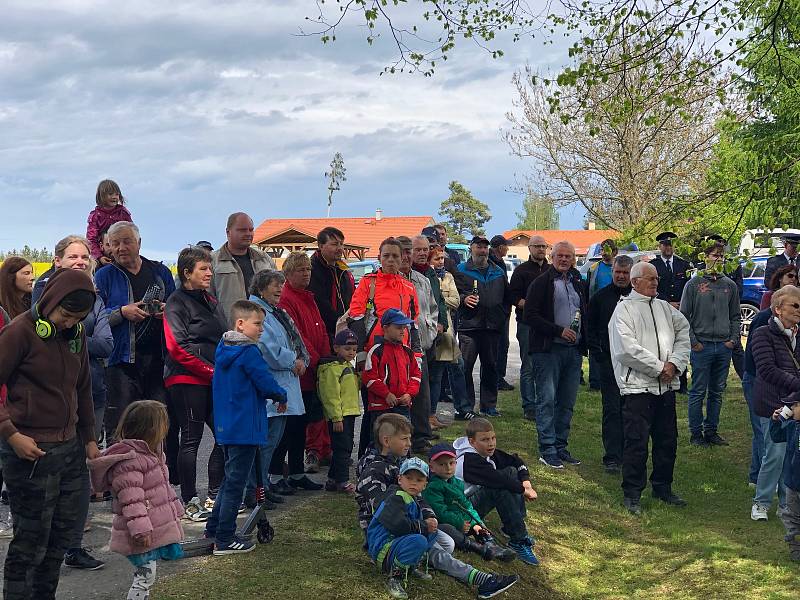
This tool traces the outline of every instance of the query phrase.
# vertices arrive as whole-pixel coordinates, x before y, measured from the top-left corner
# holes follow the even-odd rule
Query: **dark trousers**
[[[609,464],[614,463],[618,465],[622,464],[624,437],[622,409],[622,398],[614,374],[610,359],[597,357],[596,366],[596,371],[599,376],[602,398],[602,436],[604,449],[603,464]]]
[[[507,368],[507,364],[508,352],[510,344],[509,336],[510,316],[505,319],[497,340],[497,349],[495,365],[498,386],[505,379]],[[481,378],[483,378],[483,360],[481,360]]]
[[[182,498],[185,504],[198,495],[196,487],[197,456],[206,424],[214,432],[213,417],[212,390],[210,386],[177,384],[170,387],[170,403],[173,413],[178,420],[181,434],[178,457],[178,471]],[[208,496],[214,498],[221,484],[224,473],[224,458],[222,448],[215,443],[208,460]]]
[[[354,431],[356,416],[344,416],[342,421],[343,427],[343,432],[335,432],[333,429],[333,423],[329,421],[328,428],[331,441],[332,456],[328,472],[328,479],[340,483],[344,483],[348,481],[349,477],[349,459],[352,453]]]
[[[503,528],[509,534],[511,542],[521,542],[529,535],[525,525],[526,509],[525,500],[522,494],[499,488],[480,487],[469,499],[482,520],[491,510],[496,509],[501,520]],[[518,473],[514,467],[507,467],[505,471],[507,475],[516,478]]]
[[[281,439],[272,455],[269,467],[269,474],[282,477],[284,472],[284,464],[288,457],[289,475],[302,475],[305,469],[304,464],[305,434],[307,418],[305,414],[302,415],[293,415],[286,417],[286,424]]]
[[[236,529],[236,519],[242,500],[242,496],[254,464],[258,447],[251,445],[224,445],[225,473],[211,515],[207,521],[205,531],[208,537],[215,538],[218,544],[229,543],[234,536]]]
[[[4,600],[54,600],[59,580],[60,569],[64,554],[69,547],[80,505],[80,497],[84,490],[86,466],[84,449],[77,436],[71,441],[60,443],[40,443],[39,447],[47,454],[34,462],[19,458],[6,442],[0,443],[0,457],[9,498],[14,527],[14,536],[8,547],[4,569]]]
[[[427,356],[423,355],[421,365],[421,380],[418,394],[413,399],[410,414],[412,426],[412,447],[417,448],[422,447],[432,434],[429,418],[431,414],[431,399],[429,383],[429,379],[428,360]]]
[[[499,332],[491,330],[461,330],[459,334],[459,343],[464,361],[464,372],[468,403],[470,402],[474,408],[476,398],[473,377],[473,372],[476,361],[479,357],[481,362],[480,381],[480,408],[482,412],[496,407],[498,389],[497,385],[498,379],[496,367]]]
[[[69,543],[69,550],[81,549],[85,524],[88,517],[90,501],[91,491],[90,477],[88,468],[82,476],[81,491],[79,498],[76,517]]]
[[[104,426],[106,433],[106,445],[109,446],[116,441],[115,434],[119,419],[129,404],[137,400],[146,399],[157,400],[167,405],[168,394],[163,381],[164,362],[160,355],[138,353],[136,357],[136,363],[122,363],[108,367],[106,373],[107,400],[104,416]],[[179,427],[176,419],[170,414],[170,426],[165,443],[165,452],[172,483],[177,484],[178,431]]]
[[[625,497],[638,499],[646,486],[648,451],[649,441],[652,437],[652,470],[650,481],[654,492],[666,492],[671,489],[677,446],[677,430],[675,400],[675,393],[671,391],[661,395],[649,394],[634,394],[624,396],[623,413],[624,430],[623,473],[622,487]]]

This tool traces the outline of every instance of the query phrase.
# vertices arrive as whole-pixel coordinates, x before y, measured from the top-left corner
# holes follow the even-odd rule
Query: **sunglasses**
[[[800,303],[794,302],[792,303],[786,303],[784,304],[795,309],[800,309]]]

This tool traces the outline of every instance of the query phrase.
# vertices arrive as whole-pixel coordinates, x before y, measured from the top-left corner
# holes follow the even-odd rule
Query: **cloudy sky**
[[[258,222],[266,218],[325,216],[327,193],[324,174],[335,151],[343,153],[348,176],[334,200],[334,216],[365,216],[381,207],[386,215],[435,214],[451,180],[458,180],[492,208],[489,234],[514,227],[521,197],[506,191],[527,168],[511,155],[499,134],[514,95],[510,76],[527,61],[539,69],[553,69],[564,61],[565,51],[535,41],[502,44],[507,56],[497,61],[469,44],[462,45],[434,76],[378,74],[395,54],[385,37],[370,48],[360,15],[344,23],[334,44],[323,45],[318,38],[297,35],[306,17],[317,14],[314,0],[164,2],[152,0],[121,2],[5,0],[0,21],[0,239],[0,249],[29,245],[51,247],[63,234],[84,232],[98,180],[109,177],[119,182],[135,220],[142,229],[145,253],[155,258],[171,259],[184,244],[207,238],[216,246],[224,240],[224,221],[229,212],[245,210]],[[583,212],[569,210],[562,212],[562,228],[581,228]]]

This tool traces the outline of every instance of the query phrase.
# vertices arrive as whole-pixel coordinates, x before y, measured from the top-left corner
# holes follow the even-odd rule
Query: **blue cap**
[[[427,464],[422,460],[416,457],[412,457],[405,460],[402,464],[399,471],[399,475],[403,475],[409,471],[414,470],[419,471],[427,477],[429,476],[429,469]]]
[[[338,332],[334,338],[333,344],[337,346],[352,345],[350,344],[357,345],[358,342],[355,333],[351,329],[347,328]]]
[[[387,309],[381,317],[381,326],[392,325],[410,325],[414,323],[414,321],[406,316],[403,312],[397,309],[391,308],[392,309]]]

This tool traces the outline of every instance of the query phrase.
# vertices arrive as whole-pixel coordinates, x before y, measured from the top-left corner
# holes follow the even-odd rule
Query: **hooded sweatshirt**
[[[59,332],[49,340],[37,336],[33,311],[26,311],[0,331],[0,386],[7,383],[8,393],[7,402],[0,407],[0,438],[5,439],[18,432],[33,438],[37,442],[62,442],[72,440],[78,433],[84,443],[94,440],[94,413],[86,338],[82,328]],[[50,278],[37,305],[39,314],[45,317],[53,312],[65,296],[76,290],[85,290],[95,294],[93,283],[86,273],[69,269],[59,269]]]
[[[454,440],[453,446],[457,453],[456,470],[456,477],[464,480],[467,485],[465,491],[468,496],[479,486],[495,489],[504,489],[514,493],[522,494],[524,490],[522,482],[530,480],[528,468],[517,454],[509,454],[496,448],[490,457],[482,457],[470,443],[466,435]],[[508,467],[513,467],[516,471],[516,476],[512,477],[502,471]]]
[[[216,348],[214,375],[212,381],[213,395],[214,425],[216,440],[218,444],[257,445],[264,445],[267,440],[268,423],[266,401],[272,399],[285,404],[287,400],[285,389],[278,385],[262,355],[256,342],[243,334],[235,331],[227,331]]]
[[[154,453],[145,441],[134,439],[124,439],[105,450],[101,456],[88,461],[93,489],[98,492],[109,490],[113,492],[112,512],[113,516],[110,550],[128,556],[182,541],[183,531],[180,520],[185,511],[171,486],[163,452]],[[133,540],[135,535],[151,533],[151,544],[146,548],[134,547]]]

